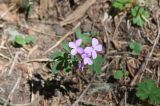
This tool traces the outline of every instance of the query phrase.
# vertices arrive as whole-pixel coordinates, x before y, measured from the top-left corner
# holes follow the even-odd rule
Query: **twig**
[[[3,54],[1,53],[0,52],[0,56],[10,61],[11,59]]]
[[[130,84],[130,86],[134,86],[137,79],[139,75],[143,72],[144,72],[144,71],[146,68],[148,64],[149,60],[151,57],[155,48],[155,47],[159,40],[160,36],[160,30],[158,18],[157,17],[157,22],[158,26],[157,24],[158,30],[158,34],[156,38],[153,46],[150,53],[148,53],[148,54],[141,66],[139,70],[136,74],[134,78],[132,80]]]
[[[8,97],[4,104],[3,105],[3,106],[7,106],[7,105],[9,101],[9,100],[13,94],[19,84],[21,80],[22,74],[21,76],[21,72],[20,75],[15,84],[13,88],[8,96]]]
[[[59,45],[60,45],[60,43],[66,39],[69,35],[73,34],[75,29],[78,27],[79,27],[80,23],[79,23],[71,30],[73,31],[70,31],[63,36],[57,43],[46,51],[45,54],[49,53],[51,51]]]
[[[20,64],[26,63],[37,62],[53,62],[53,60],[48,58],[43,58],[41,59],[34,59],[22,62]]]
[[[71,32],[73,31],[69,32],[62,37],[55,45],[48,49],[45,53],[46,54],[53,50],[55,48],[63,41],[70,35],[74,32]]]
[[[2,46],[0,46],[0,49],[8,49],[6,47]]]
[[[0,19],[1,19],[6,15],[10,12],[8,11],[10,11],[17,5],[14,5],[10,7],[7,11],[0,15]]]
[[[17,61],[18,55],[19,57],[20,52],[16,52],[14,59],[11,66],[9,70],[8,76],[10,76],[11,75],[14,68],[15,64]]]

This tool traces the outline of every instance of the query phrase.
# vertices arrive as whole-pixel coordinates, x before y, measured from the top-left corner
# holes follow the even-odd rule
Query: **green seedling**
[[[128,72],[122,69],[121,70],[117,70],[114,74],[114,78],[116,79],[120,79],[129,74],[128,73]]]
[[[133,41],[135,42],[131,42],[129,45],[130,49],[132,49],[133,54],[138,55],[142,52],[143,48],[143,47],[140,43]]]
[[[136,91],[137,89],[136,95],[140,100],[144,101],[145,100],[149,100],[151,104],[156,105],[160,104],[160,88],[156,87],[156,84],[154,80],[144,80],[146,81],[137,84],[137,86]]]
[[[132,23],[138,26],[142,27],[147,20],[148,22],[148,19],[150,15],[149,11],[145,9],[146,8],[139,6],[137,6],[131,9],[132,20]]]
[[[35,42],[35,38],[32,36],[23,37],[22,35],[16,35],[15,39],[15,43],[21,46],[23,46],[30,43],[34,43]]]
[[[112,5],[113,5],[114,8],[121,10],[125,9],[127,5],[131,3],[133,1],[131,0],[114,0]]]

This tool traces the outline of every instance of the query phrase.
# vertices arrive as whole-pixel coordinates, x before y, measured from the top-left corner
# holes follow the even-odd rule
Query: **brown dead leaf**
[[[68,16],[62,21],[61,20],[60,25],[64,26],[65,25],[70,24],[74,22],[83,17],[85,13],[89,8],[89,7],[95,3],[97,1],[95,0],[87,0],[84,4],[80,6],[72,13]]]

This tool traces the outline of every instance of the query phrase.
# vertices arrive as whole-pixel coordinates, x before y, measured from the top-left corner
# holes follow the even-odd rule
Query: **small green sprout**
[[[128,73],[128,72],[122,69],[121,70],[117,70],[114,74],[114,78],[116,79],[120,79],[129,74]]]
[[[143,47],[140,43],[133,41],[135,42],[131,42],[129,45],[130,49],[132,49],[133,54],[138,55],[142,52],[143,48]]]
[[[132,0],[114,0],[113,3],[113,7],[117,9],[122,10],[126,8],[126,6],[132,2]]]
[[[156,87],[156,84],[154,80],[144,80],[146,81],[137,84],[137,86],[136,91],[137,89],[136,95],[140,100],[144,100],[143,101],[148,99],[149,100],[151,104],[156,105],[160,104],[160,88]]]
[[[24,37],[21,35],[16,35],[15,39],[15,43],[21,46],[23,46],[30,43],[34,43],[35,41],[35,37],[31,36]]]
[[[137,6],[131,9],[133,10],[131,10],[132,20],[133,24],[137,25],[141,27],[143,26],[146,21],[148,21],[148,19],[150,15],[149,11],[145,9],[146,8],[139,6]]]

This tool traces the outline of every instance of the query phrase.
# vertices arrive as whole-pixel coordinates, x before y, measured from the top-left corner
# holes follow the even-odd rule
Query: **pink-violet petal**
[[[81,56],[83,59],[87,57],[87,54],[83,53],[82,55],[81,53]]]
[[[94,50],[95,50],[99,52],[103,51],[102,50],[102,45],[100,44],[96,46],[95,45]]]
[[[69,42],[69,47],[72,48],[76,48],[76,44],[73,42]]]
[[[82,49],[84,48],[78,47],[77,50],[78,53],[81,54],[82,54],[84,50]]]
[[[87,57],[85,58],[84,59],[84,65],[88,65],[86,64],[91,65],[93,64],[93,63],[91,59]]]
[[[96,59],[97,55],[96,51],[94,49],[92,52],[92,58],[95,59]]]
[[[94,47],[99,44],[98,39],[94,38],[92,40],[92,47]]]
[[[91,55],[93,48],[91,47],[87,47],[84,49],[84,53],[88,54],[88,56],[92,56]]]
[[[73,56],[77,54],[77,49],[72,49],[71,51],[71,55],[73,55]]]
[[[82,41],[82,39],[77,39],[75,42],[75,44],[77,47],[81,45]]]

